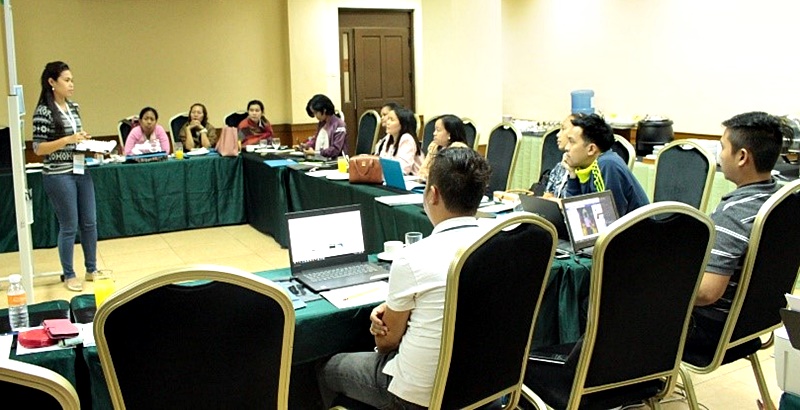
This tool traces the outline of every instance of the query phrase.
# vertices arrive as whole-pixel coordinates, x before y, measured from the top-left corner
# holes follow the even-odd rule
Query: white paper
[[[376,196],[375,200],[382,203],[386,205],[393,206],[413,204],[423,204],[423,194],[419,193],[413,193],[411,194],[397,195],[393,195],[377,197]]]
[[[800,311],[800,296],[792,295],[794,294],[790,294],[786,293],[785,296],[790,310],[796,311]]]
[[[335,306],[340,309],[376,303],[385,301],[388,294],[388,282],[381,280],[382,281],[371,282],[322,292],[319,294]]]
[[[6,334],[4,335],[0,335],[0,362],[10,360],[10,354],[11,348],[13,341],[13,334]]]
[[[339,173],[338,169],[325,169],[327,170],[322,170],[310,171],[305,174],[312,177],[327,177],[328,175],[339,174]]]
[[[209,153],[208,149],[204,147],[200,147],[202,148],[196,148],[184,153],[185,156],[196,156],[205,155]]]
[[[83,341],[83,347],[91,347],[96,345],[94,336],[93,331],[93,322],[89,323],[82,324],[80,323],[75,323],[75,326],[79,328],[80,332],[80,336],[82,337]]]
[[[75,149],[78,151],[88,151],[102,153],[109,153],[117,146],[117,141],[113,140],[109,140],[107,141],[91,139],[87,139],[82,141],[77,144]]]

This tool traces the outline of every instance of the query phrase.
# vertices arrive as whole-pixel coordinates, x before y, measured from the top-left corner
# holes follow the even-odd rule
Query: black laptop
[[[356,204],[337,207],[286,213],[289,237],[289,252],[292,275],[307,287],[316,292],[365,283],[388,278],[388,271],[381,265],[369,262],[364,243],[360,205]]]

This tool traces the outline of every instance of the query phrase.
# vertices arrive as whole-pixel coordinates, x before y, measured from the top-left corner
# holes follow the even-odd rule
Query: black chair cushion
[[[728,349],[723,357],[722,365],[744,358],[758,351],[763,346],[759,337],[752,340]],[[687,345],[684,351],[682,359],[683,361],[698,367],[705,367],[709,365],[713,359],[714,354],[714,350],[700,349],[694,349]]]

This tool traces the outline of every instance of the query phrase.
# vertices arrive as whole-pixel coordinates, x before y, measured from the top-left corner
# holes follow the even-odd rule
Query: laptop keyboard
[[[310,272],[304,272],[304,277],[307,281],[316,283],[317,282],[343,278],[347,277],[358,276],[375,272],[380,272],[380,269],[376,265],[360,264],[358,265],[346,266]]]

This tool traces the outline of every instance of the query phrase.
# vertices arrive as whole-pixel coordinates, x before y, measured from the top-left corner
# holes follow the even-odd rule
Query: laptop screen
[[[562,198],[562,206],[574,252],[592,246],[601,233],[604,232],[606,228],[618,219],[616,209],[611,191],[600,192],[566,198]]]
[[[289,238],[289,253],[292,270],[302,270],[328,266],[341,263],[363,261],[367,260],[363,236],[360,206],[356,204],[338,207],[318,209],[309,211],[291,212],[286,214],[287,218]]]

